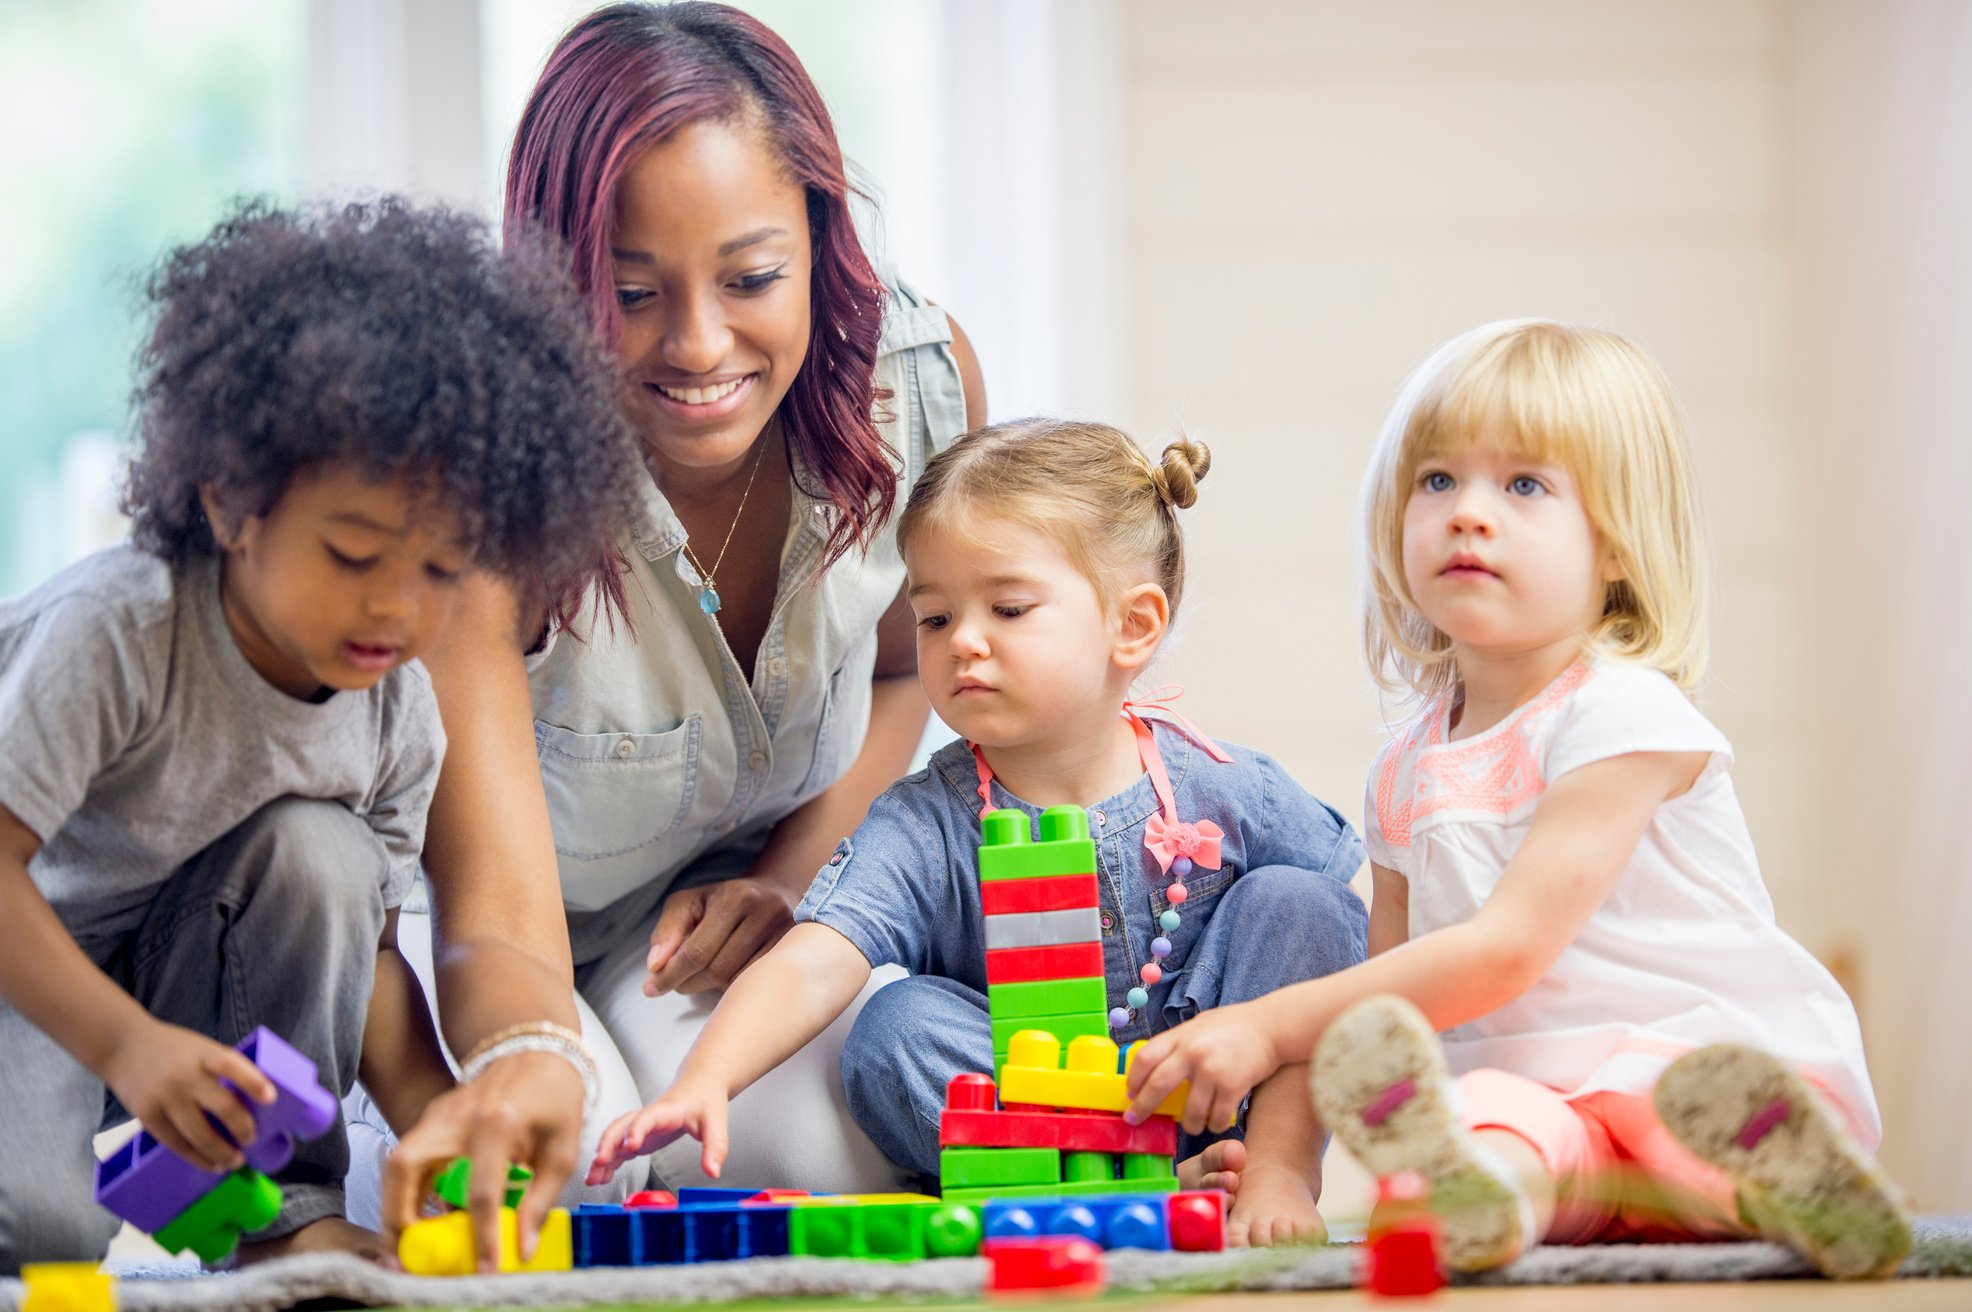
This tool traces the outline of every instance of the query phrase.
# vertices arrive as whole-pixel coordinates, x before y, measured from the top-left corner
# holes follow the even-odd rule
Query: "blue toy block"
[[[623,1267],[636,1265],[632,1215],[628,1211],[613,1205],[582,1204],[571,1218],[574,1264],[577,1268],[600,1267]]]
[[[584,1205],[572,1216],[574,1263],[577,1267],[667,1265],[727,1261],[759,1256],[787,1256],[789,1249],[789,1206],[745,1205],[700,1202],[697,1206],[672,1209],[626,1209],[609,1205]]]
[[[1052,1200],[1040,1198],[985,1203],[982,1209],[985,1238],[1081,1237],[1108,1249],[1136,1248],[1167,1252],[1171,1248],[1166,1198],[1160,1196],[1128,1195],[1088,1196]]]
[[[758,1189],[713,1187],[686,1187],[675,1191],[679,1208],[731,1205],[739,1203],[759,1193]]]

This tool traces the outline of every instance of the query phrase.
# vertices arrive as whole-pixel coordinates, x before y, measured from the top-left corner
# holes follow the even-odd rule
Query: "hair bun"
[[[1153,480],[1163,501],[1177,509],[1188,509],[1197,500],[1197,484],[1209,471],[1211,460],[1209,448],[1200,441],[1185,439],[1165,446],[1159,465],[1153,472]]]

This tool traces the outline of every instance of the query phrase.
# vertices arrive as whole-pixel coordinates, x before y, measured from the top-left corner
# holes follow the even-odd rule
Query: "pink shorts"
[[[1543,1084],[1498,1070],[1481,1069],[1458,1078],[1467,1129],[1502,1129],[1523,1138],[1543,1160],[1556,1184],[1556,1215],[1545,1241],[1556,1244],[1739,1239],[1753,1233],[1740,1219],[1733,1185],[1727,1175],[1684,1150],[1658,1118],[1650,1095],[1604,1090],[1569,1100]],[[1844,1122],[1851,1120],[1832,1097],[1832,1111]]]

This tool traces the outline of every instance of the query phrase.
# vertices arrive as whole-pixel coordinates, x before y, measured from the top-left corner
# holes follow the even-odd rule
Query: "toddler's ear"
[[[199,500],[209,527],[221,552],[231,552],[240,546],[243,533],[243,524],[240,516],[228,510],[214,483],[204,483],[199,486]]]
[[[1125,593],[1118,602],[1119,622],[1113,653],[1115,664],[1126,669],[1141,669],[1151,661],[1167,631],[1169,622],[1169,601],[1161,586],[1154,583],[1144,583]]]

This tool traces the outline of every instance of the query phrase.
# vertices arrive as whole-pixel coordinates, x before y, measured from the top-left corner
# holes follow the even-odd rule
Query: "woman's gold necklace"
[[[767,442],[763,439],[734,517],[711,570],[706,569],[691,548],[688,537],[683,545],[685,553],[699,576],[701,584],[698,599],[699,608],[709,616],[715,616],[722,605],[714,580],[732,540],[764,456]]]

